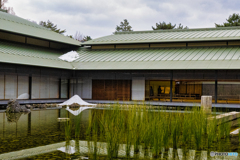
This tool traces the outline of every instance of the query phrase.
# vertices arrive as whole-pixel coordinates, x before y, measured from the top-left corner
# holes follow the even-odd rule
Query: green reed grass
[[[67,153],[68,153],[69,149],[70,151],[70,147],[71,133],[71,121],[66,121],[64,125],[65,129],[65,142],[66,140],[65,148]],[[67,154],[66,155],[66,159],[69,159],[69,155]]]
[[[150,106],[142,105],[136,105],[128,106],[128,108],[121,108],[121,105],[115,104],[108,110],[104,110],[99,113],[93,111],[87,132],[89,139],[87,140],[96,142],[101,141],[107,142],[107,147],[108,159],[113,159],[118,157],[118,151],[121,144],[125,144],[126,157],[130,158],[131,146],[134,146],[135,153],[137,154],[139,150],[139,146],[147,151],[149,147],[154,158],[155,157],[160,157],[163,149],[174,148],[178,148],[184,146],[193,149],[201,150],[203,147],[210,148],[215,141],[216,134],[220,138],[225,138],[229,137],[230,129],[230,123],[224,123],[217,126],[218,122],[215,118],[208,119],[213,116],[206,113],[200,108],[196,107],[191,110],[185,109],[186,113],[177,112],[171,113],[164,110],[153,110],[148,107]]]

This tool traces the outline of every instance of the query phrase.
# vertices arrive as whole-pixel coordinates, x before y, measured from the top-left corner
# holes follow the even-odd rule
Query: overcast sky
[[[152,30],[151,26],[155,26],[156,23],[164,21],[176,24],[182,23],[184,26],[188,26],[190,28],[203,28],[214,27],[214,23],[223,23],[230,14],[235,13],[239,13],[240,1],[238,0],[163,0],[9,0],[7,6],[11,6],[19,17],[32,20],[38,22],[42,20],[45,21],[49,20],[58,25],[59,28],[67,30],[66,35],[74,35],[78,31],[84,35],[88,35],[95,38],[112,34],[115,30],[116,26],[124,19],[128,20],[134,31],[145,30]]]

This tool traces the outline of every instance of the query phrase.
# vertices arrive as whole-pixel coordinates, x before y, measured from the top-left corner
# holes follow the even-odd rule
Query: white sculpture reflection
[[[77,110],[74,111],[72,110],[67,106],[66,110],[70,112],[72,114],[76,116],[77,116],[83,111],[87,109],[95,108],[93,107],[81,107]]]

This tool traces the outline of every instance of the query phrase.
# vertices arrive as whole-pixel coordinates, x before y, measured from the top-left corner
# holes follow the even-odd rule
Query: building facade
[[[234,27],[169,30],[142,31],[122,32],[81,43],[70,38],[53,32],[39,25],[1,11],[0,14],[0,89],[0,102],[5,103],[7,99],[17,98],[21,100],[25,103],[35,103],[59,102],[76,94],[87,100],[129,101],[133,100],[142,101],[148,101],[180,103],[190,103],[194,104],[199,103],[202,95],[211,95],[215,104],[233,104],[238,105],[240,101],[240,27]],[[79,56],[72,62],[63,61],[58,57],[72,50],[77,51]]]

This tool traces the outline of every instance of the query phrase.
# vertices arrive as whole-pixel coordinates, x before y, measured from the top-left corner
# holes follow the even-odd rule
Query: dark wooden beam
[[[172,91],[173,85],[172,86],[173,80],[173,71],[171,71],[170,78],[170,102],[172,102],[172,95],[173,95]]]
[[[33,99],[32,98],[32,76],[29,76],[29,100]]]
[[[61,77],[59,80],[59,99],[61,99]]]

